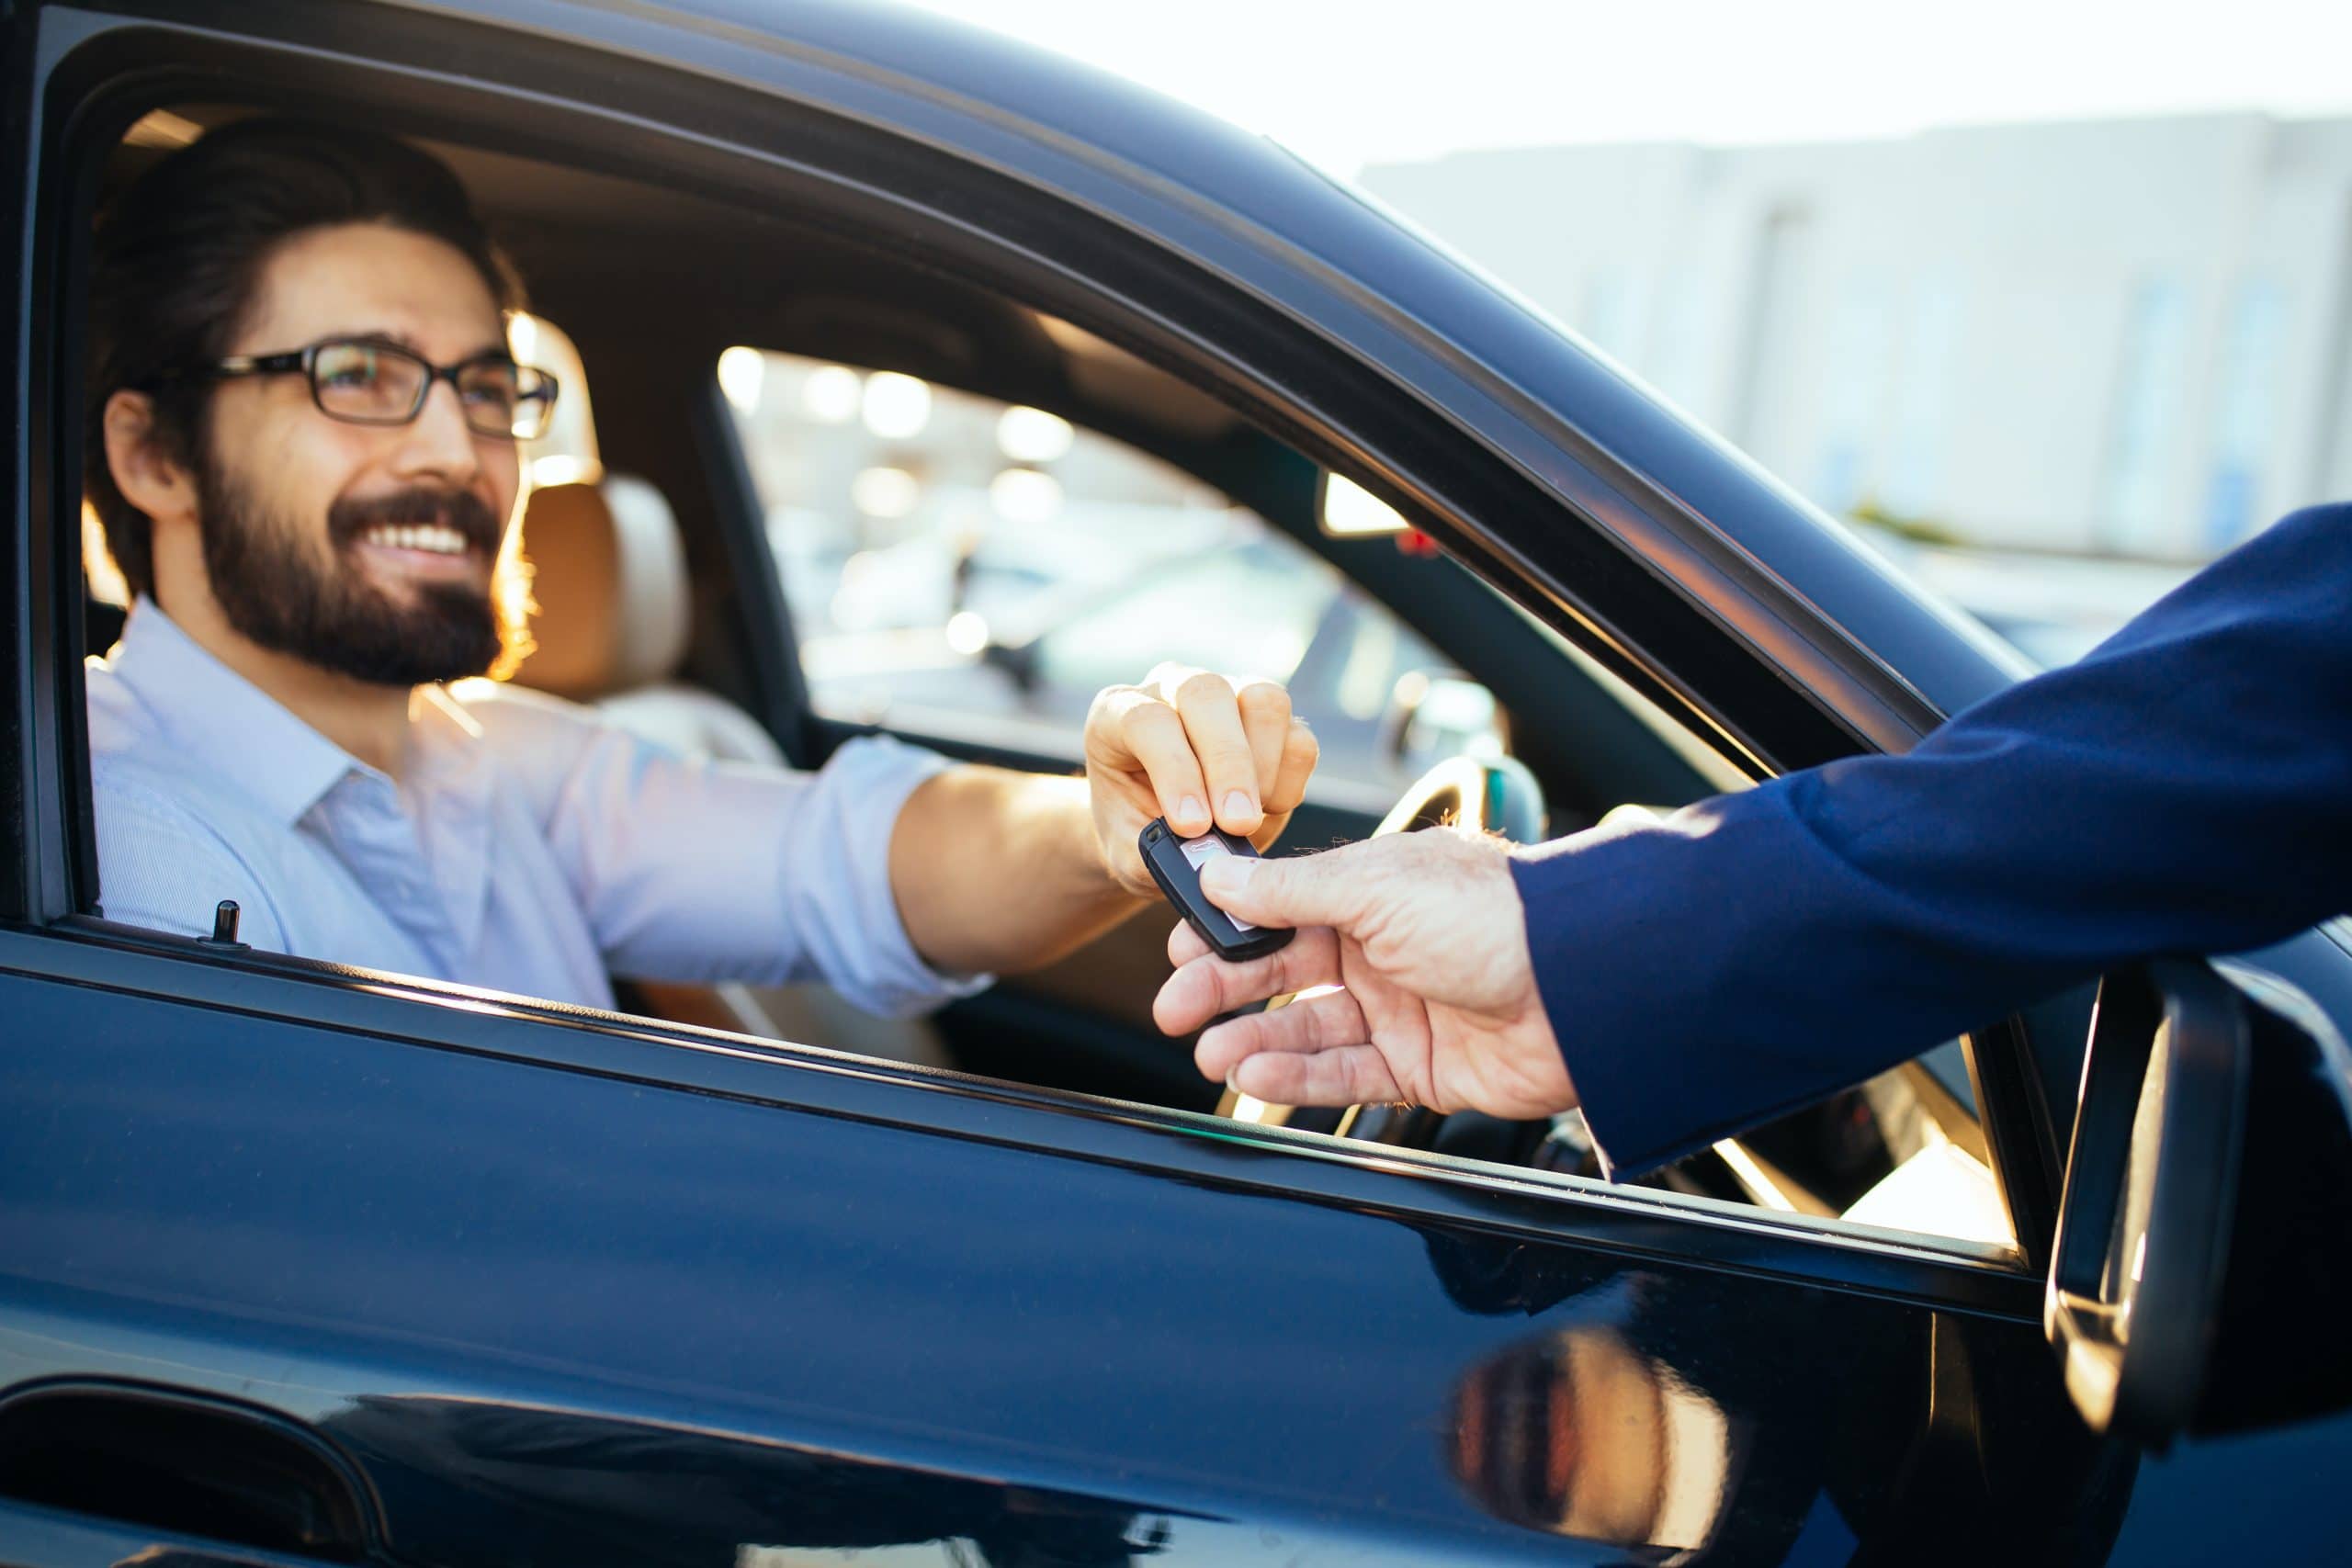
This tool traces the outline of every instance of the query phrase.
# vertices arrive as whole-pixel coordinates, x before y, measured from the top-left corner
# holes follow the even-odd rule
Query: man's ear
[[[155,435],[153,402],[146,393],[125,389],[113,392],[105,408],[103,424],[108,466],[117,487],[131,505],[155,522],[195,521],[198,513],[198,488],[193,474],[166,451]]]

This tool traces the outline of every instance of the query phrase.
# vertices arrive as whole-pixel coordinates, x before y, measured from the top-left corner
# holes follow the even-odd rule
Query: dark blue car
[[[543,493],[594,487],[624,534],[616,577],[543,583],[545,642],[645,640],[550,685],[629,722],[808,766],[876,722],[960,756],[1066,768],[1069,728],[1035,713],[900,703],[845,713],[814,672],[814,604],[858,608],[794,570],[906,542],[1037,521],[1090,480],[1047,422],[1005,426],[992,510],[933,519],[910,384],[1046,414],[1148,468],[1083,545],[1149,559],[1185,509],[1246,515],[1253,570],[1317,574],[1363,610],[1344,644],[1269,635],[1281,580],[1205,594],[1186,634],[1325,649],[1312,686],[1393,759],[1450,734],[1464,745],[1394,802],[1330,780],[1290,829],[1295,846],[1460,816],[1524,838],[1916,738],[2018,673],[1992,638],[1921,596],[1789,492],[1470,270],[1276,147],[1087,71],[932,18],[843,4],[628,0],[118,0],[104,8],[23,0],[5,6],[8,497],[0,656],[0,1564],[731,1564],[2324,1562],[2352,1558],[2352,1380],[2344,1342],[2352,952],[2324,931],[2229,964],[2172,960],[2007,1019],[1633,1186],[1600,1181],[1574,1117],[1531,1124],[1372,1107],[1320,1118],[1222,1097],[1148,1021],[1166,922],[1142,919],[1069,961],[906,1027],[846,1017],[829,996],[634,982],[611,1014],[157,934],[107,920],[83,742],[83,658],[111,639],[101,572],[79,529],[82,288],[93,208],[169,146],[256,110],[347,118],[421,140],[458,170],[594,386],[594,443],[544,454]],[[793,423],[729,349],[807,365]],[[1400,533],[1336,521],[1333,476],[1393,510]],[[899,626],[986,660],[986,638],[947,618]]]

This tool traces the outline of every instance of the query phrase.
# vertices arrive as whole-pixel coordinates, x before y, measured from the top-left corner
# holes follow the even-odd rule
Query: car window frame
[[[46,417],[78,403],[79,356],[52,338],[49,355],[18,358],[31,376],[28,449],[51,460],[22,467],[28,500],[19,540],[37,591],[6,655],[17,668],[9,758],[28,783],[10,817],[21,840],[32,846],[13,889],[23,928],[0,933],[0,967],[289,1018],[313,1027],[365,1029],[445,1049],[488,1049],[477,1034],[498,1019],[499,1051],[576,1070],[608,1070],[599,1055],[615,1039],[687,1049],[673,1066],[752,1060],[806,1070],[764,1080],[780,1103],[824,1105],[818,1088],[854,1081],[920,1088],[959,1114],[908,1123],[954,1133],[962,1112],[979,1103],[1031,1105],[1054,1127],[1140,1127],[1176,1136],[1162,1151],[1234,1141],[1233,1122],[844,1056],[820,1046],[782,1044],[280,955],[225,953],[202,942],[118,928],[85,913],[79,889],[96,885],[80,663],[78,484],[66,487],[79,423]],[[1329,1201],[1467,1208],[1506,1225],[1555,1234],[1610,1245],[2028,1316],[2039,1304],[2011,1288],[2039,1277],[2031,1256],[1933,1237],[1903,1238],[1831,1221],[1780,1221],[1752,1210],[1540,1173],[1484,1167],[1425,1152],[1364,1147],[1283,1129],[1262,1129],[1241,1141],[1313,1158],[1295,1168],[1353,1172]],[[26,341],[33,321],[82,320],[78,259],[96,187],[96,159],[136,117],[110,51],[64,115],[44,88],[39,152],[43,190],[22,251],[36,263]],[[467,85],[462,96],[477,116],[548,112],[547,100],[503,80]],[[336,100],[391,102],[403,67],[375,59],[346,63],[341,73],[379,90]],[[172,39],[116,18],[84,18],[91,35],[127,34],[134,59]],[[219,48],[249,61],[305,59],[290,43],[243,39]],[[148,104],[187,95],[167,73],[135,89]],[[581,124],[609,129],[601,102],[563,106]],[[628,1071],[665,1082],[698,1080],[640,1061]],[[628,127],[665,146],[684,141],[672,127]],[[412,17],[417,39],[468,24]],[[1384,1199],[1352,1183],[1376,1179],[1398,1183]],[[1115,308],[1102,301],[1094,318],[1118,330]],[[436,123],[433,110],[410,108],[405,118]],[[1071,1154],[1057,1137],[1030,1145]],[[1337,437],[1328,430],[1312,437],[1327,450]]]

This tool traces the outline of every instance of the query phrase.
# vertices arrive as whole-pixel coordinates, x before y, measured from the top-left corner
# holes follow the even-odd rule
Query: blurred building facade
[[[2299,504],[2352,496],[2352,118],[2287,121],[2249,114],[1937,130],[1889,141],[1744,148],[1635,145],[1503,150],[1367,168],[1360,184],[1530,298],[1834,513],[1876,512],[1983,547],[2192,561],[2211,556]]]

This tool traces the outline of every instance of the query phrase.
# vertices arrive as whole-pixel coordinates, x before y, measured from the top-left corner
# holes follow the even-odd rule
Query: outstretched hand
[[[1306,723],[1294,716],[1286,691],[1272,682],[1235,679],[1187,667],[1163,663],[1136,686],[1111,686],[1096,695],[1085,728],[1084,752],[1092,816],[1103,863],[1114,881],[1130,894],[1155,900],[1160,896],[1140,857],[1137,837],[1150,819],[1164,817],[1176,833],[1188,838],[1219,828],[1263,848],[1276,839],[1301,799],[1318,756],[1317,743]]]
[[[1155,998],[1154,1018],[1164,1032],[1179,1035],[1247,1003],[1320,986],[1344,988],[1206,1029],[1194,1049],[1199,1070],[1246,1095],[1277,1104],[1321,1106],[1401,1100],[1445,1112],[1467,1109],[1511,1119],[1532,1119],[1571,1108],[1577,1102],[1534,980],[1521,906],[1501,841],[1443,829],[1385,836],[1316,855],[1257,861],[1217,859],[1203,869],[1203,892],[1229,913],[1261,925],[1298,927],[1299,938],[1274,954],[1236,964],[1216,958],[1191,928],[1179,923],[1170,937],[1169,956],[1178,967]]]

